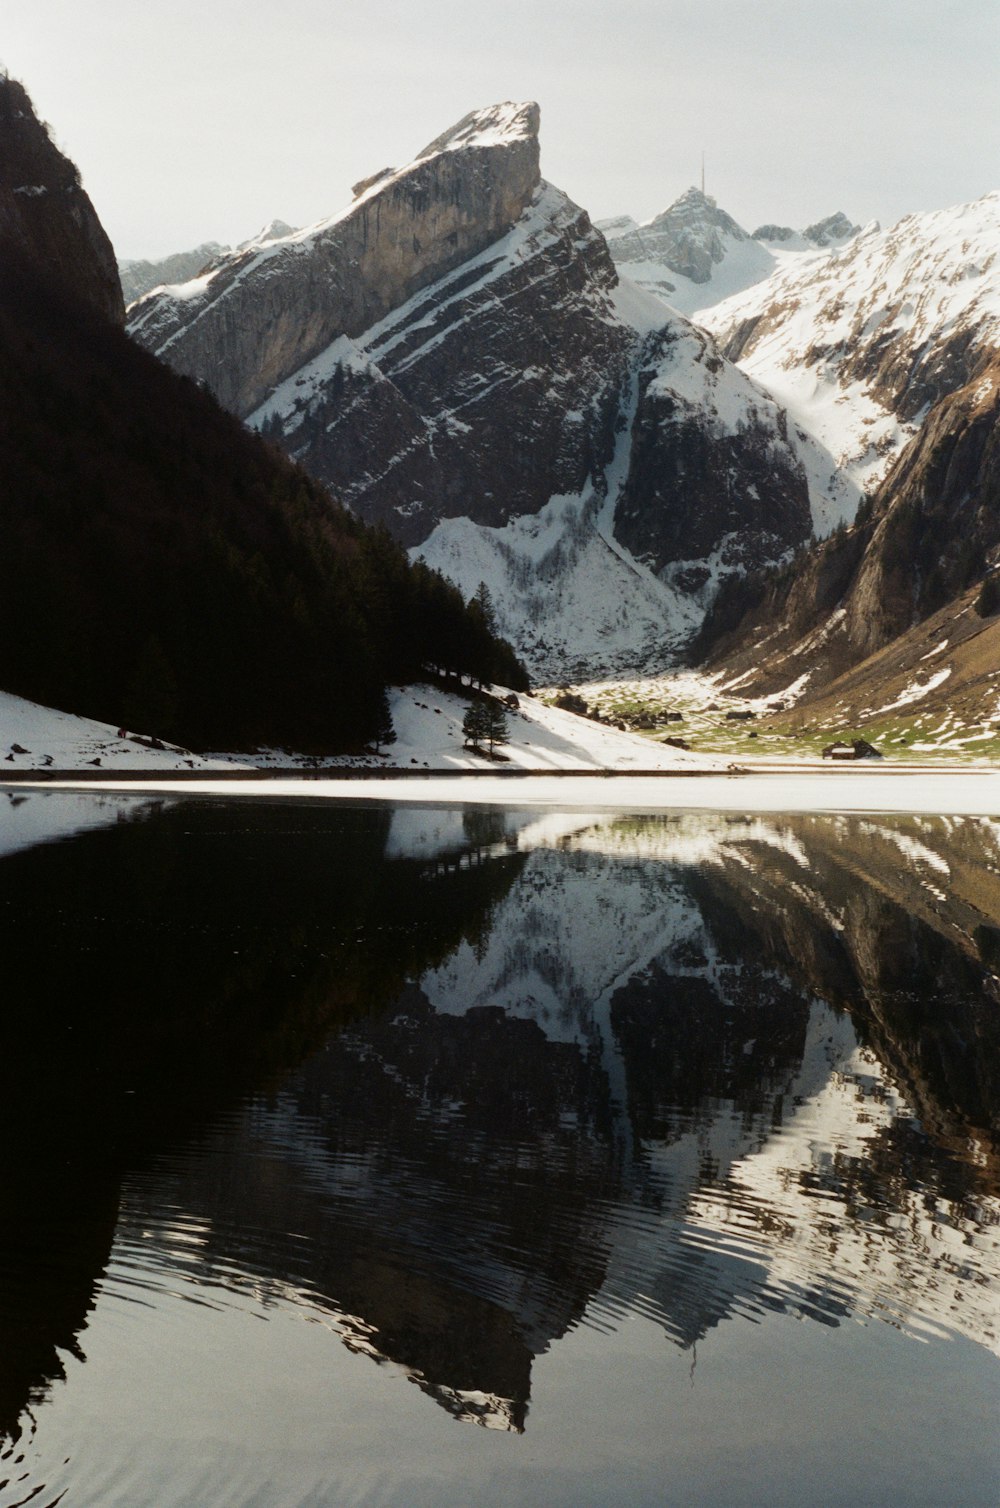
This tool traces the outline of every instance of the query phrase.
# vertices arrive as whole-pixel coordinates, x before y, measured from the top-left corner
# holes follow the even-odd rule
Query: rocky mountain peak
[[[862,230],[860,226],[851,222],[843,212],[839,211],[805,228],[802,234],[819,247],[826,247],[857,235]]]
[[[20,262],[63,294],[84,302],[120,325],[124,319],[124,304],[112,246],[81,183],[78,171],[54,144],[45,125],[38,119],[26,90],[20,83],[0,74],[0,261]]]
[[[341,336],[352,338],[369,329],[392,310],[497,241],[517,223],[539,188],[538,105],[505,103],[466,116],[401,169],[379,173],[355,186],[355,200],[346,210],[310,228],[278,240],[256,243],[219,260],[194,286],[156,290],[134,307],[130,329],[140,342],[157,351],[169,345],[174,367],[192,377],[212,369],[212,386],[222,404],[244,417],[256,409],[273,389]]]
[[[683,293],[671,279],[677,277],[695,285],[703,285],[712,280],[714,270],[739,243],[749,243],[750,238],[732,217],[718,207],[715,199],[693,186],[651,220],[638,226],[629,215],[601,221],[598,228],[604,233],[616,264],[628,267],[635,276],[635,269],[645,265],[648,273],[637,280],[681,307],[688,307]]]
[[[534,102],[504,102],[469,113],[447,131],[436,138],[421,151],[415,160],[420,161],[443,152],[469,148],[510,145],[520,142],[533,143],[537,154],[540,123],[540,107]]]
[[[647,244],[655,244],[656,255],[678,273],[696,283],[705,283],[711,278],[713,266],[721,262],[727,253],[722,236],[741,242],[748,239],[746,232],[726,212],[719,209],[715,199],[692,186],[642,230]]]
[[[249,247],[262,244],[267,241],[276,240],[295,234],[296,228],[278,218],[274,218],[261,227],[257,233],[238,245],[237,250],[243,250]]]
[[[769,222],[758,227],[752,233],[752,239],[767,242],[787,242],[793,240],[796,236],[796,232],[791,227]]]

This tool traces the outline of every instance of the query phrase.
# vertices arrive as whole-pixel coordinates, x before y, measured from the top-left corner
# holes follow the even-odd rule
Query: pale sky
[[[61,147],[73,158],[120,257],[158,256],[211,240],[235,243],[275,217],[304,226],[346,205],[352,183],[384,166],[400,166],[467,111],[505,99],[537,99],[542,109],[542,172],[597,218],[623,213],[649,219],[699,178],[702,150],[707,154],[707,189],[748,231],[769,220],[800,227],[840,208],[863,224],[972,199],[1000,186],[1000,0],[429,0],[0,0],[0,63],[25,85]]]

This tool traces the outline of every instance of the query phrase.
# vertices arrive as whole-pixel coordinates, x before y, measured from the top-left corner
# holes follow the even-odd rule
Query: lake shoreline
[[[131,770],[12,771],[0,778],[9,791],[83,790],[98,793],[120,791],[279,800],[370,801],[440,805],[477,804],[655,812],[696,808],[748,812],[900,812],[1000,817],[1000,769],[976,768],[787,765],[771,765],[640,771],[605,769],[541,770],[339,769]]]

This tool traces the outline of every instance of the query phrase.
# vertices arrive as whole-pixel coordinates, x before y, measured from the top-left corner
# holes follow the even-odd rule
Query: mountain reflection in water
[[[99,828],[73,833],[81,812],[46,792],[32,831],[0,865],[4,954],[17,987],[6,1010],[2,1123],[10,1172],[0,1263],[0,1455],[13,1461],[45,1424],[45,1402],[107,1306],[169,1293],[266,1315],[286,1305],[322,1319],[356,1353],[391,1363],[455,1417],[517,1432],[526,1429],[533,1361],[579,1324],[614,1331],[627,1315],[643,1315],[680,1347],[709,1346],[722,1320],[784,1311],[834,1326],[847,1317],[883,1321],[920,1337],[961,1336],[1000,1352],[1000,825],[983,819],[782,817],[588,817],[498,810],[438,811],[123,798]]]

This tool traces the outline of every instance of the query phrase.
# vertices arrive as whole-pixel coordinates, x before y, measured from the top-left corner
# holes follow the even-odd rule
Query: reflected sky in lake
[[[633,1503],[765,1501],[992,1503],[1000,1496],[1000,824],[982,819],[602,815],[73,796],[45,790],[0,808],[0,911],[9,982],[0,1117],[8,1170],[0,1259],[0,1502],[147,1503]]]

